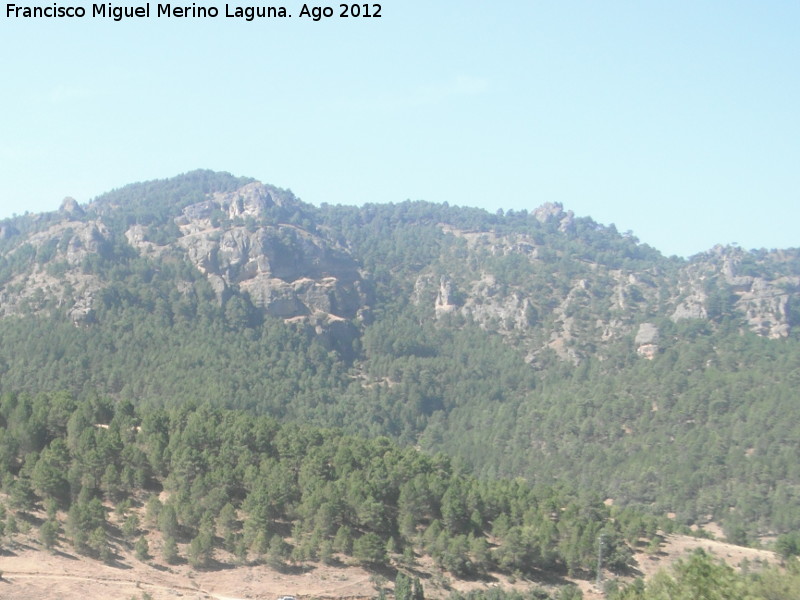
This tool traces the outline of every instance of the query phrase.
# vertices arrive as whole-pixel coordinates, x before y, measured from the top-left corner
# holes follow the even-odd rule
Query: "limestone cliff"
[[[267,314],[284,319],[303,318],[326,334],[332,327],[342,335],[355,335],[344,326],[349,320],[366,318],[371,300],[369,284],[363,279],[357,263],[350,254],[312,227],[281,221],[281,214],[297,210],[299,203],[290,192],[258,183],[251,183],[232,191],[207,194],[205,200],[187,205],[172,220],[177,234],[165,244],[154,240],[152,225],[133,223],[124,232],[124,241],[142,257],[158,262],[167,257],[184,257],[204,275],[215,292],[219,303],[224,303],[234,295],[241,295]],[[3,256],[5,263],[19,266],[0,285],[0,315],[34,313],[65,305],[75,324],[91,323],[96,295],[107,283],[85,266],[92,256],[110,252],[115,239],[103,219],[113,219],[120,207],[113,205],[90,206],[88,212],[72,198],[66,198],[58,211],[32,221],[34,232],[21,236],[11,225],[3,225],[4,235],[14,243]]]
[[[465,230],[442,223],[442,232],[458,240],[452,255],[444,258],[450,273],[437,278],[423,272],[417,279],[413,300],[421,305],[433,301],[434,314],[440,319],[456,313],[502,335],[524,348],[529,360],[535,364],[547,349],[576,364],[613,341],[629,337],[638,355],[652,360],[659,351],[659,329],[650,319],[718,321],[725,317],[739,320],[750,331],[769,338],[788,337],[792,326],[792,303],[800,302],[800,277],[789,273],[798,268],[796,251],[748,252],[732,247],[720,247],[681,263],[656,264],[648,268],[612,268],[601,259],[569,257],[569,250],[549,247],[535,236],[517,233],[501,235],[495,231]],[[563,233],[575,225],[572,215],[556,204],[546,204],[532,212],[536,220]],[[506,265],[513,268],[509,276]]]
[[[62,311],[77,325],[90,325],[96,317],[97,301],[117,277],[131,270],[153,274],[168,264],[180,263],[194,274],[173,282],[178,294],[189,295],[197,278],[208,282],[219,307],[237,297],[251,309],[281,319],[304,322],[334,346],[336,339],[354,340],[378,303],[412,303],[443,326],[474,323],[518,348],[532,365],[549,361],[553,356],[576,364],[614,344],[625,343],[631,354],[652,360],[662,349],[661,331],[667,324],[696,320],[717,326],[732,325],[768,338],[788,337],[800,319],[800,258],[796,250],[754,251],[718,246],[689,260],[667,259],[630,236],[575,215],[556,203],[547,203],[530,212],[493,214],[430,205],[401,207],[384,222],[375,222],[375,208],[317,209],[300,201],[290,191],[224,174],[197,172],[167,181],[132,185],[83,206],[67,197],[58,211],[0,222],[0,316]],[[414,259],[385,268],[381,260],[396,259],[405,244],[412,247]],[[417,254],[417,244],[428,254]]]
[[[208,280],[215,292],[219,302],[225,302],[233,293],[246,295],[253,304],[270,315],[286,319],[312,316],[316,319],[354,319],[367,311],[370,301],[369,286],[363,280],[357,263],[348,253],[317,232],[294,224],[277,222],[271,218],[270,209],[284,207],[295,201],[290,193],[258,183],[251,183],[233,192],[212,194],[207,200],[187,206],[175,220],[181,234],[174,243]],[[157,254],[163,250],[146,241],[140,228],[134,227],[125,232],[128,241],[145,253]]]

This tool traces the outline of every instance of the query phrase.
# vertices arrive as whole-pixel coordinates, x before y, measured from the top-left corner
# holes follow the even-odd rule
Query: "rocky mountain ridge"
[[[800,270],[797,250],[747,252],[739,248],[718,246],[685,262],[666,259],[650,250],[649,261],[620,259],[608,249],[615,244],[624,258],[646,247],[588,219],[577,218],[559,204],[547,203],[528,214],[523,226],[507,227],[484,223],[470,230],[450,221],[436,220],[438,251],[427,263],[413,266],[413,290],[406,299],[438,321],[459,317],[502,335],[535,365],[547,351],[575,364],[612,342],[629,336],[638,355],[652,359],[658,351],[659,319],[718,322],[724,318],[739,320],[741,328],[772,339],[788,337],[798,319],[800,299]],[[108,284],[91,266],[95,260],[134,255],[153,261],[187,260],[210,285],[219,304],[241,297],[255,310],[274,317],[311,323],[320,331],[354,340],[376,306],[376,276],[366,268],[362,249],[353,245],[345,232],[323,222],[318,210],[297,200],[291,192],[255,181],[203,193],[193,202],[161,203],[171,214],[159,221],[149,217],[128,218],[123,230],[113,232],[110,217],[124,210],[125,202],[98,200],[84,207],[67,197],[58,212],[29,217],[23,228],[11,221],[3,224],[0,316],[64,309],[75,324],[91,324],[99,292]],[[186,293],[188,283],[176,281],[176,288]]]
[[[416,281],[415,292],[417,301],[430,303],[435,290],[434,310],[437,317],[456,314],[479,323],[482,327],[510,335],[532,329],[542,318],[547,319],[549,336],[529,344],[529,360],[534,360],[537,353],[549,348],[562,358],[577,363],[598,344],[635,333],[634,341],[638,355],[651,359],[658,350],[658,327],[647,319],[668,318],[674,322],[690,319],[705,321],[720,319],[724,315],[737,317],[745,328],[760,336],[776,339],[788,337],[798,317],[792,310],[800,298],[800,276],[773,272],[770,264],[790,263],[796,272],[797,251],[777,251],[757,254],[737,247],[718,246],[671,269],[657,263],[646,269],[612,268],[598,262],[578,260],[567,268],[574,274],[558,286],[547,280],[556,272],[564,253],[548,257],[546,244],[537,243],[534,236],[519,234],[499,236],[490,231],[464,231],[442,224],[443,232],[463,240],[471,252],[494,257],[514,258],[524,262],[528,270],[514,281],[498,284],[496,273],[471,267],[469,258],[458,268],[437,278],[425,274]],[[564,212],[560,205],[546,204],[532,213],[539,222],[555,224],[560,233],[568,232],[575,218],[572,212]],[[531,285],[532,279],[538,279],[537,285]]]
[[[370,296],[369,286],[363,279],[356,262],[348,253],[314,231],[293,224],[276,222],[266,224],[269,208],[290,206],[294,198],[285,191],[258,183],[250,183],[233,192],[211,194],[208,200],[186,206],[174,221],[182,235],[172,244],[160,246],[146,240],[146,227],[134,225],[124,233],[128,242],[143,254],[156,256],[168,251],[180,250],[209,282],[219,303],[224,304],[232,295],[245,295],[253,306],[269,315],[285,319],[301,318],[337,329],[339,335],[353,336],[354,331],[343,323],[351,319],[364,319],[369,312]]]

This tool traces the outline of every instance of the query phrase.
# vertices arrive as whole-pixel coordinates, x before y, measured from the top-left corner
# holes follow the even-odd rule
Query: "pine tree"
[[[330,539],[325,539],[320,543],[319,552],[319,558],[324,564],[329,565],[333,564],[335,562],[334,557],[333,545]]]
[[[191,542],[188,549],[187,555],[189,563],[193,568],[202,568],[208,566],[213,557],[213,539],[209,530],[203,528]]]
[[[395,581],[394,592],[395,600],[412,600],[412,586],[411,581],[408,576],[401,572],[398,572]]]
[[[15,481],[11,489],[10,496],[11,506],[22,511],[29,511],[33,509],[36,499],[30,479],[26,476],[20,475]]]
[[[122,533],[126,540],[131,540],[135,536],[139,529],[140,524],[138,516],[135,514],[129,514],[123,523],[122,528]]]
[[[419,578],[416,576],[413,583],[412,600],[425,600],[423,587],[421,582]]]
[[[106,535],[106,533],[102,526],[99,526],[92,531],[88,538],[87,545],[95,555],[99,557],[104,562],[110,562],[113,557],[113,553]]]
[[[171,503],[163,506],[158,516],[158,526],[162,534],[173,538],[178,536],[180,529],[175,508]]]
[[[280,535],[274,535],[271,539],[267,556],[267,562],[272,568],[279,569],[284,568],[284,562],[289,553],[289,546]]]
[[[346,555],[351,555],[353,552],[353,536],[351,528],[343,524],[338,530],[334,539],[333,544],[334,550]]]
[[[135,555],[138,560],[143,562],[149,559],[149,545],[147,539],[142,535],[136,542],[134,547]]]
[[[56,545],[60,528],[58,522],[52,519],[48,519],[40,526],[40,539],[44,547],[49,550],[53,548]]]
[[[166,534],[163,538],[162,556],[167,563],[172,565],[177,564],[180,560],[177,544],[173,536],[167,535]]]
[[[375,534],[370,532],[363,535],[354,542],[353,547],[353,556],[360,562],[367,565],[372,564],[382,564],[386,559],[385,546],[380,537]]]

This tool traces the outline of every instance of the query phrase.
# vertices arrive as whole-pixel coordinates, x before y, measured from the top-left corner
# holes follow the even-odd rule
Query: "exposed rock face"
[[[335,247],[321,236],[289,224],[255,225],[257,219],[263,221],[269,209],[287,203],[286,193],[254,182],[232,193],[214,195],[212,199],[186,207],[176,223],[184,235],[178,242],[198,269],[207,276],[221,302],[235,289],[246,293],[254,305],[277,317],[288,318],[324,313],[347,319],[355,318],[368,302],[368,291],[355,262],[344,250]],[[251,217],[254,221],[250,226],[236,226],[225,229],[214,226],[211,218],[220,211],[232,219]]]
[[[108,242],[108,231],[103,223],[97,222],[90,222],[77,227],[76,231],[69,241],[65,253],[67,261],[72,265],[79,265],[89,254],[96,254],[101,252],[104,244]]]
[[[565,212],[561,203],[555,203],[547,202],[534,210],[534,217],[541,223],[546,223],[552,220],[558,221],[560,231],[565,232],[571,230],[573,227],[574,214],[572,210]]]
[[[604,269],[586,262],[579,276],[566,281],[541,254],[549,251],[535,242],[535,237],[522,234],[499,235],[491,231],[463,231],[450,226],[441,226],[444,233],[464,240],[473,255],[509,258],[508,264],[516,264],[521,278],[516,281],[483,269],[474,272],[467,263],[454,268],[448,276],[436,279],[427,273],[417,278],[412,299],[418,304],[432,303],[436,317],[449,313],[458,314],[488,330],[495,331],[523,345],[527,359],[535,363],[543,352],[552,351],[563,360],[578,363],[600,343],[608,343],[632,332],[637,325],[636,316],[658,300],[658,289],[651,275]],[[545,223],[555,218],[561,224],[572,226],[572,216],[564,212],[560,205],[546,204],[535,211],[536,220]],[[602,318],[597,318],[597,308],[592,305],[597,303],[602,309]],[[454,300],[454,288],[460,291],[458,300]]]
[[[800,291],[800,276],[784,276],[772,279],[755,276],[737,274],[739,267],[746,255],[740,249],[732,248],[715,247],[714,252],[723,259],[721,272],[732,293],[737,297],[735,306],[746,318],[750,330],[759,335],[775,339],[788,336],[791,328],[789,322],[789,303],[793,292]]]
[[[788,322],[788,308],[790,297],[789,293],[780,293],[775,286],[761,280],[756,280],[750,290],[741,294],[738,304],[742,306],[750,329],[757,334],[771,338],[787,337],[790,332],[790,326]],[[795,288],[799,287],[800,281],[796,278],[790,278],[792,284]],[[790,279],[783,277],[784,281]]]
[[[94,291],[88,289],[82,296],[78,298],[73,306],[67,311],[70,318],[75,325],[87,325],[94,322],[95,316],[93,307],[94,297]]]
[[[682,300],[675,309],[671,316],[672,321],[678,321],[684,319],[707,319],[707,312],[705,307],[706,301],[706,295],[698,291],[691,294]]]
[[[736,247],[717,246],[683,269],[684,281],[681,286],[682,296],[671,317],[675,321],[683,319],[708,319],[713,300],[704,289],[706,282],[712,282],[713,287],[724,286],[720,290],[730,295],[734,314],[745,318],[749,329],[756,334],[771,338],[787,337],[791,329],[789,307],[792,296],[800,291],[800,276],[788,275],[771,278],[758,275],[742,274],[741,271],[747,263],[751,272],[758,269],[752,255]],[[777,263],[793,260],[791,256],[783,257],[781,252],[763,253],[759,259]]]
[[[348,256],[329,247],[322,239],[290,226],[278,225],[257,228],[253,233],[240,226],[223,232],[213,229],[202,230],[180,238],[179,242],[198,269],[208,276],[221,300],[230,289],[235,288],[248,293],[252,302],[274,316],[288,318],[320,311],[351,319],[366,301],[357,266]]]
[[[416,279],[410,299],[447,324],[473,323],[505,337],[533,363],[559,358],[576,363],[595,354],[601,359],[605,345],[633,339],[636,353],[652,360],[659,352],[658,318],[712,320],[734,319],[756,334],[772,338],[786,337],[797,320],[800,297],[800,254],[796,250],[746,252],[738,248],[719,246],[688,261],[649,260],[633,246],[622,252],[613,246],[625,238],[589,220],[577,219],[559,203],[548,203],[537,208],[525,226],[487,226],[479,219],[461,229],[453,222],[439,223],[444,240],[429,264],[413,265]],[[208,194],[192,204],[199,196],[179,196],[173,205],[163,201],[155,222],[146,217],[126,230],[124,239],[157,269],[159,261],[185,258],[203,274],[222,305],[239,293],[267,314],[287,320],[297,320],[326,338],[329,348],[359,333],[351,321],[370,322],[372,301],[371,285],[353,254],[360,246],[343,239],[331,220],[326,230],[313,224],[322,214],[298,201],[290,192],[258,183],[249,183],[229,192]],[[59,211],[1,225],[0,316],[63,308],[76,324],[92,324],[98,291],[108,284],[92,268],[91,255],[116,256],[121,240],[113,237],[103,222],[121,223],[114,211],[121,210],[128,223],[141,218],[140,209],[125,211],[125,201],[92,203],[84,210],[73,198],[65,198]],[[180,294],[190,294],[195,276],[175,281]],[[591,233],[585,239],[574,235],[578,227]],[[176,218],[165,221],[164,210]],[[403,280],[397,290],[412,282]]]
[[[572,265],[570,276],[554,270],[556,258],[553,249],[536,242],[537,236],[517,233],[502,235],[494,231],[460,230],[451,225],[441,225],[443,233],[465,241],[468,253],[479,258],[462,261],[455,255],[448,258],[449,273],[441,278],[429,271],[418,276],[412,298],[418,304],[431,306],[437,318],[449,313],[459,314],[489,330],[496,331],[523,347],[528,360],[535,363],[543,351],[552,350],[562,359],[576,363],[615,340],[634,335],[636,353],[651,360],[659,353],[658,329],[649,320],[655,315],[669,316],[673,321],[689,319],[701,320],[744,317],[750,330],[760,335],[774,338],[789,336],[792,314],[792,296],[800,292],[800,277],[792,275],[769,280],[764,277],[741,273],[741,264],[749,264],[751,269],[773,272],[775,261],[785,260],[789,265],[784,270],[791,272],[797,253],[764,253],[755,257],[736,248],[719,247],[667,272],[660,267],[643,270],[612,268],[586,258]],[[569,226],[573,218],[558,204],[545,204],[534,211],[534,216],[539,223]],[[506,273],[499,284],[497,274],[484,267],[476,270],[470,265],[505,264],[487,257],[513,257],[511,273],[519,277],[516,281]],[[460,291],[458,301],[453,298],[455,288]]]
[[[437,296],[434,309],[437,315],[452,312],[457,308],[452,298],[452,293],[451,284],[445,277],[441,277],[440,281],[439,292]]]
[[[88,256],[102,252],[108,242],[109,231],[101,221],[62,221],[31,235],[8,253],[7,257],[14,260],[15,255],[33,250],[38,260],[31,261],[29,268],[18,273],[0,289],[0,315],[5,316],[28,312],[37,313],[55,299],[57,305],[71,307],[68,311],[76,324],[88,322],[92,317],[92,304],[94,295],[104,284],[94,275],[84,273],[80,267]],[[17,290],[14,294],[8,290]]]
[[[73,197],[66,197],[62,202],[59,212],[71,219],[79,219],[85,215],[84,211]]]
[[[654,324],[645,322],[640,325],[634,340],[637,347],[636,350],[639,355],[651,360],[656,356],[658,349],[659,330]]]
[[[293,199],[288,192],[256,182],[253,182],[233,192],[214,195],[214,201],[227,211],[229,218],[252,216],[257,218],[264,215],[265,211],[274,206],[284,206]]]
[[[634,340],[637,345],[654,344],[658,342],[659,334],[659,330],[653,323],[641,323]]]
[[[10,239],[10,238],[19,233],[17,229],[12,226],[6,225],[0,225],[0,240]]]
[[[169,248],[163,247],[146,240],[147,227],[137,224],[132,226],[125,232],[125,236],[129,244],[138,250],[144,256],[159,256]]]
[[[786,276],[770,281],[757,277],[745,278],[741,277],[735,278],[738,285],[734,288],[734,292],[738,297],[736,307],[744,314],[750,329],[757,334],[771,338],[787,337],[790,332],[788,309],[792,291],[800,290],[800,277],[790,277]]]
[[[233,192],[212,194],[204,201],[185,207],[175,221],[182,235],[176,242],[163,246],[148,240],[148,226],[133,224],[125,233],[125,239],[144,256],[155,258],[179,250],[205,275],[220,303],[236,292],[246,294],[253,304],[273,316],[286,319],[302,318],[327,335],[355,336],[357,332],[349,319],[369,319],[370,288],[363,280],[357,264],[347,252],[314,231],[278,221],[275,211],[284,207],[293,210],[298,205],[291,193],[258,183],[251,183]],[[31,235],[5,256],[12,257],[15,252],[31,252],[25,247],[32,247],[37,257],[47,248],[50,253],[46,261],[32,261],[30,269],[22,271],[0,289],[0,315],[17,314],[23,310],[36,312],[54,295],[68,306],[68,313],[76,324],[90,324],[94,318],[93,303],[103,285],[94,275],[84,275],[80,267],[88,255],[106,252],[111,243],[109,231],[100,220],[83,220],[87,215],[74,199],[66,198],[60,209],[58,222]],[[55,273],[47,266],[53,263],[68,265]],[[11,235],[10,228],[4,228],[3,235]],[[9,288],[22,292],[8,293]]]

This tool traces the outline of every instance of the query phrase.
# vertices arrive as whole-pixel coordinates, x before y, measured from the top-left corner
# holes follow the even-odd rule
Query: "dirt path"
[[[4,581],[12,585],[23,579],[62,581],[89,583],[93,586],[98,585],[106,585],[132,588],[135,595],[136,590],[153,591],[159,591],[181,597],[186,593],[201,594],[203,598],[215,598],[219,600],[248,600],[244,599],[221,596],[208,592],[199,588],[177,585],[163,585],[120,578],[96,577],[76,575],[55,574],[32,572],[25,572],[5,571],[3,575]]]
[[[194,571],[188,565],[168,566],[155,563],[144,563],[123,555],[115,566],[106,565],[84,557],[63,553],[53,554],[28,545],[10,555],[0,556],[0,571],[4,574],[0,584],[0,597],[4,600],[34,600],[57,597],[61,600],[86,600],[90,598],[102,598],[106,600],[140,600],[145,592],[155,600],[273,600],[283,595],[293,595],[301,599],[311,597],[326,598],[362,598],[374,596],[375,592],[369,572],[357,567],[328,567],[320,565],[304,573],[293,575],[278,572],[263,565],[252,565],[208,571]]]

